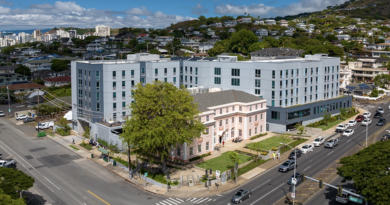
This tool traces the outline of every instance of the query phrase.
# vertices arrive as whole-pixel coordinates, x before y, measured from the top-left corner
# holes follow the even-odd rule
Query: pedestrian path
[[[207,204],[211,204],[217,200],[207,197],[202,197],[200,198],[190,198],[183,200],[184,199],[174,198],[170,198],[163,200],[160,202],[156,203],[156,205],[170,205],[187,204],[202,204],[206,205]]]

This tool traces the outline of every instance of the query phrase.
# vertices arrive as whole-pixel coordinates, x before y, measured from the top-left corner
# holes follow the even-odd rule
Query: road
[[[18,168],[34,178],[35,182],[31,192],[25,194],[28,198],[28,205],[54,204],[85,205],[92,205],[127,204],[131,205],[148,204],[154,204],[166,198],[146,193],[95,163],[87,159],[83,158],[52,140],[45,138],[27,137],[24,132],[30,132],[31,136],[31,131],[15,125],[4,118],[0,118],[0,150],[4,158],[10,155],[17,161]]]

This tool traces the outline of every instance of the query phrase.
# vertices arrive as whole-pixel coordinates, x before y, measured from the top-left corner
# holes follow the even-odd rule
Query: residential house
[[[276,21],[273,19],[267,19],[266,21],[265,19],[265,24],[270,25],[276,25]]]
[[[372,82],[375,77],[380,74],[389,74],[389,71],[385,68],[379,68],[381,67],[383,62],[388,62],[389,60],[390,59],[370,58],[360,58],[359,60],[358,58],[359,66],[360,67],[356,67],[352,68],[352,78],[354,81],[367,82]]]
[[[131,32],[127,33],[120,33],[115,36],[114,41],[121,42],[125,41],[127,42],[134,38],[134,34]],[[145,33],[147,34],[140,34],[139,37],[149,37],[149,34]]]
[[[261,29],[259,29],[254,33],[258,36],[268,36],[268,30],[263,28]]]
[[[254,23],[254,25],[264,25],[264,21],[259,20],[255,20]]]
[[[306,29],[306,25],[302,23],[298,23],[296,26],[297,28],[305,30]]]
[[[336,18],[343,19],[347,17],[344,16],[336,16]]]
[[[210,25],[210,27],[219,28],[223,26],[222,23],[218,22],[216,23],[214,23]]]
[[[250,18],[242,18],[241,24],[242,23],[252,23],[252,19]]]
[[[89,51],[102,51],[104,48],[102,44],[98,42],[91,42],[91,43],[86,45],[86,50]]]
[[[156,41],[160,42],[161,47],[162,46],[166,46],[165,45],[171,42],[173,42],[174,37],[170,36],[158,36],[160,37],[156,37],[155,40]]]
[[[314,28],[307,28],[306,31],[307,33],[311,34],[314,30]]]
[[[200,42],[191,40],[189,41],[183,42],[181,43],[183,46],[190,47],[195,50],[197,50],[199,47],[199,43]]]
[[[382,30],[378,28],[372,28],[371,31],[378,32]]]
[[[82,48],[69,48],[72,50],[72,54],[83,53],[87,52],[86,51],[86,49]]]
[[[12,74],[8,73],[10,74],[1,74],[0,77],[0,86],[7,85],[15,84],[20,83],[28,83],[28,79],[29,77],[27,76],[14,73]]]
[[[284,36],[293,36],[294,32],[294,31],[289,30],[285,30],[283,33]]]
[[[225,21],[224,24],[225,27],[233,27],[237,25],[237,21],[235,20],[228,20],[230,21]]]
[[[336,35],[334,36],[340,40],[340,41],[343,40],[348,40],[346,41],[350,40],[351,37],[348,35]]]
[[[353,18],[359,22],[361,21],[361,18]]]
[[[381,27],[382,26],[390,27],[390,23],[381,23]]]
[[[14,92],[14,94],[20,94],[22,92],[33,92],[39,90],[40,90],[46,86],[35,83],[24,83],[22,84],[14,84],[5,86],[1,86],[0,88],[4,88],[8,87],[9,90],[13,90]]]
[[[194,41],[198,42],[202,40],[204,38],[201,37],[196,36],[188,38],[191,40],[189,41]]]
[[[355,29],[357,27],[354,25],[348,25],[346,28],[346,29],[351,30]]]
[[[275,59],[289,59],[300,58],[300,56],[306,51],[302,50],[298,50],[290,48],[286,48],[280,47],[282,48],[265,48],[261,50],[255,51],[251,53],[251,60],[256,60]]]
[[[37,49],[29,48],[27,49],[25,49],[21,51],[21,54],[24,55],[31,55],[36,53],[40,53],[41,51],[41,49]]]
[[[365,33],[369,36],[371,36],[375,33],[373,31],[369,30]]]
[[[195,35],[199,35],[200,33],[200,31],[193,31],[194,36]]]
[[[136,38],[138,42],[138,43],[143,44],[145,44],[147,42],[153,42],[156,40],[150,37],[146,36],[147,37],[138,37]]]
[[[195,28],[193,27],[187,27],[189,28],[186,30],[191,31]]]
[[[65,37],[61,38],[61,42],[60,40],[61,44],[70,46],[73,45],[73,41],[70,39],[72,38]]]
[[[199,25],[199,28],[207,28],[208,26],[204,24],[203,23],[200,27]]]
[[[230,33],[232,33],[236,31],[234,28],[231,28],[227,31]]]
[[[288,29],[295,32],[296,30],[297,29],[291,26],[287,26],[287,30]]]
[[[338,30],[334,30],[335,33],[339,35],[343,34],[345,32],[341,29],[336,29]]]
[[[0,66],[0,75],[5,74],[13,74],[15,73],[15,69],[19,66],[13,65],[9,65],[11,66]]]
[[[54,86],[55,87],[60,87],[64,85],[67,85],[71,83],[71,76],[59,76],[55,77],[43,79],[45,86],[48,87]]]
[[[346,89],[346,85],[347,87],[350,83],[352,79],[352,68],[353,68],[357,67],[359,63],[358,62],[350,61],[349,61],[347,65],[346,61],[340,61],[340,80],[339,87],[342,89]],[[360,62],[360,66],[361,68],[361,64]]]
[[[210,56],[206,53],[195,53],[190,56],[193,58],[205,58]]]
[[[199,43],[199,49],[198,47],[199,53],[206,53],[215,46],[214,45],[214,44],[207,42],[202,42],[204,43]]]
[[[285,20],[283,19],[279,21],[279,25],[282,26],[287,27],[288,26],[288,22]]]
[[[270,30],[269,33],[273,36],[275,36],[280,33],[279,32],[278,30]]]
[[[64,71],[57,72],[57,76],[71,76],[71,70],[62,70]]]
[[[34,72],[32,72],[31,80],[32,78],[32,80],[43,79],[52,77],[56,77],[57,76],[57,72],[56,71],[48,70],[38,70]]]

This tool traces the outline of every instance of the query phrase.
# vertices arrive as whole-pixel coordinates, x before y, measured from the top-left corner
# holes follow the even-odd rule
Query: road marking
[[[264,195],[260,198],[256,200],[256,201],[251,204],[252,205],[256,204],[257,202],[271,193],[286,183],[283,183],[271,191]]]
[[[208,199],[209,198],[205,198],[201,200],[194,204],[199,204]]]
[[[351,141],[353,139],[349,139],[347,142]]]
[[[167,203],[171,203],[176,205],[178,204],[173,201],[168,199],[163,200],[168,202],[164,202]]]
[[[252,191],[262,186],[270,181],[270,178],[269,180],[265,182],[257,187],[253,189],[252,190]]]
[[[174,198],[177,200],[181,202],[185,202],[184,201],[178,198]]]
[[[335,151],[333,151],[327,154],[328,155],[329,155]]]
[[[304,170],[305,172],[308,168],[312,167],[310,166],[305,169]]]
[[[108,205],[110,205],[110,204],[98,196],[92,192],[88,190],[87,192],[94,196],[100,200],[104,203]]]
[[[222,197],[224,195],[216,194],[218,196]]]

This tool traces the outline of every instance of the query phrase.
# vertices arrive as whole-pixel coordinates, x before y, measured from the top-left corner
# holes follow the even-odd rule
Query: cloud
[[[269,17],[274,16],[278,16],[293,15],[301,13],[308,12],[318,11],[324,9],[328,6],[333,6],[337,4],[342,4],[347,0],[301,0],[296,3],[292,3],[288,5],[281,6],[279,7],[267,6],[261,3],[259,4],[253,4],[248,6],[244,5],[237,6],[230,4],[222,4],[215,6],[214,13],[222,15],[229,15],[227,14],[235,15],[239,15],[244,14],[244,12],[248,13],[254,16],[258,16],[257,15]]]
[[[0,29],[37,29],[59,27],[68,27],[68,26],[84,28],[91,28],[101,24],[109,26],[112,28],[131,27],[156,28],[164,28],[171,25],[171,23],[176,23],[182,21],[195,19],[189,16],[171,15],[165,14],[160,11],[152,12],[145,7],[136,8],[132,8],[128,10],[118,11],[113,11],[109,9],[102,10],[91,8],[84,8],[74,2],[64,2],[58,1],[53,4],[31,4],[25,9],[17,8],[13,9],[0,6]]]
[[[11,2],[9,2],[6,0],[0,0],[0,5],[12,6],[15,4]]]
[[[198,15],[200,15],[204,13],[209,13],[208,9],[203,7],[202,6],[199,2],[196,6],[191,9],[191,13]]]
[[[127,14],[134,15],[145,16],[149,16],[151,15],[151,11],[149,11],[146,7],[142,7],[140,8],[133,8],[126,11]]]

